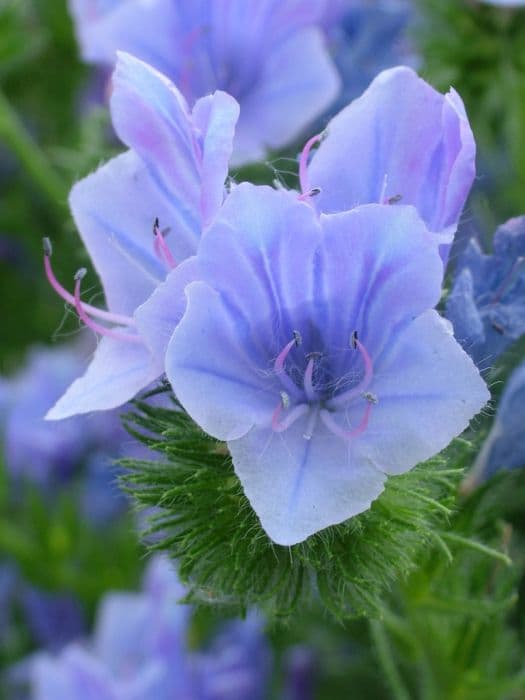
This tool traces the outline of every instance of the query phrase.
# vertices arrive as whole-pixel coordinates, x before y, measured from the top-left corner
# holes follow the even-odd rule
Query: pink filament
[[[141,339],[138,335],[115,331],[99,324],[90,319],[83,307],[80,297],[80,289],[81,281],[84,275],[77,273],[75,276],[74,305],[79,317],[85,325],[101,335],[128,342],[142,343]]]
[[[313,386],[313,380],[314,358],[310,358],[307,365],[304,375],[304,380],[303,382],[304,388],[308,401],[312,402],[318,399],[317,394]]]
[[[157,255],[162,258],[170,269],[174,269],[177,265],[177,264],[164,238],[163,234],[157,221],[156,220],[153,229],[155,238],[154,241],[154,248]]]
[[[293,347],[297,345],[297,341],[295,337],[288,343],[284,347],[275,360],[274,365],[274,372],[279,378],[284,387],[293,395],[298,395],[298,388],[290,378],[286,372],[284,367],[286,359]]]
[[[362,419],[357,427],[349,431],[341,427],[334,419],[331,413],[325,409],[321,410],[320,415],[322,421],[329,430],[337,436],[347,441],[352,439],[363,433],[367,428],[372,407],[372,403],[368,402],[367,403]]]
[[[302,416],[310,410],[307,404],[301,404],[293,408],[281,422],[281,416],[283,409],[282,401],[281,400],[274,410],[272,417],[272,428],[274,432],[284,432]]]
[[[102,310],[88,304],[82,304],[84,312],[109,322],[121,325],[130,326],[134,326],[135,322],[133,318],[124,315],[116,314]],[[59,283],[54,274],[52,268],[49,255],[44,254],[44,265],[47,279],[52,287],[60,297],[73,306],[75,306],[75,298]]]
[[[306,199],[312,191],[312,189],[309,183],[308,172],[308,161],[311,150],[314,145],[322,140],[323,134],[317,134],[309,139],[302,150],[299,162],[299,178],[302,195],[300,195],[299,199]]]
[[[357,348],[361,354],[364,363],[365,371],[363,378],[359,384],[346,392],[331,399],[330,404],[331,407],[340,407],[361,394],[368,388],[373,376],[373,364],[369,354],[364,345],[356,338],[354,341]]]

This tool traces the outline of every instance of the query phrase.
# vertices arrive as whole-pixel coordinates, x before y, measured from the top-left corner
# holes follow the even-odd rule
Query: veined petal
[[[340,112],[327,126],[327,136],[314,155],[309,170],[311,186],[322,189],[314,202],[321,212],[330,213],[347,210],[358,205],[401,196],[403,203],[415,206],[431,231],[449,233],[456,226],[475,174],[475,143],[459,96],[454,91],[443,97],[409,68],[399,67],[382,72],[362,96]]]
[[[308,418],[304,418],[282,434],[256,428],[240,439],[228,442],[236,473],[240,479],[245,493],[269,537],[279,545],[292,545],[302,541],[317,531],[341,522],[369,508],[372,502],[383,490],[385,476],[367,460],[355,459],[353,446],[336,437],[320,424],[309,441],[303,436]]]
[[[46,419],[58,420],[72,415],[115,408],[132,399],[140,389],[145,387],[158,377],[159,373],[152,361],[150,353],[144,345],[126,342],[108,337],[103,337],[100,342],[91,362],[83,376],[73,382],[64,394],[47,414]]]
[[[70,205],[79,232],[102,282],[108,307],[113,311],[131,315],[136,307],[148,298],[154,289],[166,276],[166,268],[154,253],[152,228],[155,217],[159,218],[162,226],[171,227],[171,234],[165,238],[176,259],[183,259],[195,251],[200,231],[196,230],[193,216],[189,218],[172,204],[168,193],[162,190],[136,154],[131,151],[111,160],[94,173],[75,184],[70,195]]]
[[[355,439],[355,448],[359,457],[388,474],[403,473],[442,450],[458,435],[466,429],[471,418],[478,413],[490,398],[488,390],[473,362],[453,337],[451,325],[433,310],[428,310],[403,329],[375,362],[374,377],[369,390],[377,396],[378,402],[372,409],[367,429]],[[350,421],[357,421],[363,409],[357,401],[344,412]]]
[[[237,313],[220,294],[203,282],[193,282],[186,289],[188,301],[184,316],[174,332],[168,347],[166,358],[166,372],[176,395],[190,415],[207,432],[220,440],[233,439],[245,434],[253,425],[263,422],[269,422],[275,402],[275,396],[267,382],[265,374],[266,361],[256,353],[248,354],[251,342],[245,326]]]
[[[193,117],[183,96],[170,80],[150,66],[130,55],[119,52],[119,59],[113,77],[113,91],[111,101],[112,120],[118,135],[124,143],[137,152],[156,181],[159,188],[168,194],[174,208],[185,213],[185,219],[193,219],[193,228],[199,234],[203,225],[209,222],[222,202],[235,125],[239,110],[237,102],[229,95],[219,92],[198,101],[194,108]]]

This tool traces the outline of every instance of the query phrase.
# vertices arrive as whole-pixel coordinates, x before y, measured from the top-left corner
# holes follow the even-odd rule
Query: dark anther
[[[491,325],[494,329],[497,332],[502,335],[506,334],[505,333],[505,330],[503,326],[502,326],[498,323],[494,321],[491,321]]]
[[[397,203],[402,200],[402,196],[401,194],[397,194],[393,196],[389,198],[388,198],[387,202],[391,205]]]
[[[52,245],[51,241],[47,236],[42,239],[44,255],[47,257],[51,257],[53,249],[52,250]]]
[[[354,330],[351,335],[351,344],[353,349],[357,349],[358,334],[357,330]]]
[[[299,347],[302,343],[302,337],[299,331],[294,330],[292,334],[295,342],[296,347]]]
[[[153,231],[154,235],[157,235],[159,231],[160,227],[159,217],[155,217],[154,223],[153,226]]]
[[[314,187],[309,191],[308,196],[312,197],[317,195],[320,194],[321,190],[322,189],[318,187]]]
[[[87,269],[85,268],[81,268],[75,273],[74,277],[74,281],[78,281],[83,279],[87,273]]]
[[[306,359],[310,360],[311,359],[320,359],[318,358],[322,357],[322,352],[316,351],[311,352],[306,354]]]

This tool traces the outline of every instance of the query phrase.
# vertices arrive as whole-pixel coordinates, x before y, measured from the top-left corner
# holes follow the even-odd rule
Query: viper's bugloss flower
[[[308,124],[325,111],[339,91],[339,79],[325,46],[324,35],[318,25],[324,6],[324,0],[191,0],[128,0],[101,5],[91,0],[71,0],[71,5],[84,60],[113,66],[117,49],[136,55],[170,77],[190,103],[216,90],[224,90],[239,101],[241,112],[235,139],[234,164],[263,158],[267,148],[280,148],[299,136]]]
[[[148,347],[137,332],[134,313],[175,265],[195,252],[202,229],[209,224],[223,199],[234,128],[238,115],[238,104],[227,94],[218,92],[197,101],[191,113],[183,96],[164,76],[137,59],[121,53],[113,79],[111,106],[113,123],[118,135],[131,150],[111,160],[94,173],[75,185],[70,196],[70,204],[77,227],[103,285],[108,311],[102,311],[81,301],[81,283],[86,271],[81,269],[75,277],[75,293],[69,294],[55,278],[50,261],[51,249],[48,241],[45,247],[45,265],[50,282],[62,297],[75,307],[81,320],[103,336],[85,375],[74,382],[47,416],[54,420],[74,414],[112,408],[123,404],[162,373],[163,365],[154,348]]]
[[[341,79],[342,87],[337,99],[329,108],[330,115],[334,114],[363,92],[377,74],[384,70],[401,64],[414,66],[418,63],[416,53],[409,40],[408,31],[414,12],[413,3],[409,0],[345,0],[341,2],[329,0],[324,17],[329,49],[336,65]]]
[[[525,216],[511,219],[497,229],[493,239],[493,250],[491,254],[484,254],[479,244],[473,239],[459,258],[454,283],[446,304],[446,315],[453,323],[455,335],[480,368],[486,369],[515,341],[525,332]]]
[[[475,463],[465,482],[465,487],[467,491],[491,476],[500,469],[513,469],[525,466],[525,444],[523,428],[525,420],[525,361],[512,374],[506,384],[500,399],[494,422]]]
[[[196,652],[189,651],[187,639],[190,607],[177,602],[185,593],[168,561],[155,557],[148,568],[143,591],[139,593],[108,593],[99,608],[94,635],[90,643],[69,645],[58,656],[38,655],[32,665],[32,700],[117,700],[172,700],[180,698],[186,700],[260,700],[265,697],[269,655],[259,622],[250,616],[245,622],[235,622],[227,627],[208,651]]]
[[[339,214],[318,216],[311,204],[290,193],[244,183],[235,188],[201,241],[198,254],[175,270],[142,308],[137,320],[143,333],[163,343],[169,326],[174,330],[166,355],[166,373],[181,404],[206,432],[227,443],[244,490],[268,535],[279,544],[295,544],[321,529],[343,521],[368,508],[383,489],[386,475],[402,473],[443,449],[490,397],[472,361],[453,338],[450,325],[432,309],[440,298],[444,268],[438,251],[441,238],[428,232],[413,206],[366,205]],[[166,309],[172,309],[171,324]]]
[[[324,139],[314,154],[308,167],[306,189],[319,190],[313,201],[320,212],[329,213],[345,211],[362,204],[396,202],[415,206],[429,229],[442,235],[442,255],[446,257],[464,205],[475,175],[475,143],[461,98],[452,88],[446,95],[441,95],[409,68],[399,67],[381,73],[360,98],[351,103],[329,122]]]

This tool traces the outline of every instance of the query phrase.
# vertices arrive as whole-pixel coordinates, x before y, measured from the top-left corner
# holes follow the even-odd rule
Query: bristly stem
[[[37,187],[53,204],[53,206],[62,210],[66,206],[67,196],[67,188],[50,164],[41,150],[24,127],[17,114],[5,96],[0,89],[0,139],[14,152]]]
[[[395,663],[391,650],[387,635],[381,621],[371,619],[370,622],[370,630],[377,657],[386,680],[392,693],[393,700],[411,700],[410,696],[404,685]]]

